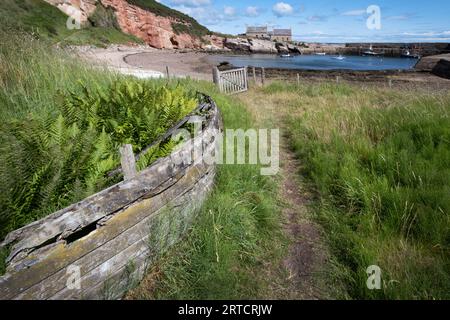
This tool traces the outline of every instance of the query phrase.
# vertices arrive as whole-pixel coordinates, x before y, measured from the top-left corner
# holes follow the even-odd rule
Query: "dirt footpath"
[[[283,119],[284,115],[276,105],[251,90],[249,92],[239,95],[239,99],[246,105],[258,126],[269,128],[281,128],[280,151],[281,177],[278,193],[283,209],[280,215],[283,222],[283,229],[288,245],[285,256],[278,263],[269,267],[267,277],[271,279],[270,288],[266,299],[284,299],[305,300],[328,299],[330,295],[326,287],[325,280],[328,262],[328,251],[324,241],[321,228],[313,219],[310,204],[313,196],[307,191],[307,187],[301,180],[300,174],[301,164],[296,158],[289,146],[289,139],[283,131]]]

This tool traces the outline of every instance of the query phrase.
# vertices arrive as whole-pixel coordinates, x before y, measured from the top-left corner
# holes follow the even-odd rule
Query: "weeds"
[[[375,89],[358,90],[344,85],[321,85],[296,87],[285,87],[278,84],[265,89],[266,93],[273,95],[287,93],[288,108],[293,115],[287,117],[288,128],[293,148],[305,166],[303,174],[309,177],[319,195],[316,207],[319,220],[325,227],[330,245],[341,267],[341,275],[334,276],[345,278],[348,292],[352,298],[423,299],[444,299],[449,297],[450,287],[449,261],[450,227],[450,133],[450,96],[443,94],[427,94]],[[383,272],[383,290],[371,291],[366,288],[366,268],[371,265],[379,265]]]

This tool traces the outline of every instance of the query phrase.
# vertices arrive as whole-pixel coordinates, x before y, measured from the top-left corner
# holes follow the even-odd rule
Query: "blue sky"
[[[295,40],[311,42],[422,42],[450,42],[450,0],[373,0],[369,1],[359,0],[346,1],[318,0],[293,1],[289,0],[182,0],[159,0],[163,4],[181,11],[195,18],[211,30],[227,33],[236,34],[245,32],[246,25],[266,25],[279,28],[291,27]],[[369,15],[366,9],[371,5],[376,5],[380,8],[381,18],[381,30],[371,30],[365,25]]]

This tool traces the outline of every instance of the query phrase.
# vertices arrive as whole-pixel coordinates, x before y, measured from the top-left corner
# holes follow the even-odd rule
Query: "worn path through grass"
[[[271,287],[266,298],[273,299],[323,299],[330,298],[330,292],[325,287],[328,253],[322,237],[322,231],[319,225],[313,220],[310,208],[311,195],[308,191],[305,184],[298,178],[301,165],[289,147],[289,142],[285,130],[284,120],[290,109],[284,107],[279,95],[273,96],[262,94],[263,89],[257,88],[238,96],[252,115],[257,127],[271,129],[280,128],[281,137],[280,142],[280,161],[281,169],[280,173],[279,194],[280,199],[283,204],[283,212],[279,215],[283,220],[283,229],[286,236],[288,247],[284,258],[277,264],[271,265],[268,272],[271,279]]]

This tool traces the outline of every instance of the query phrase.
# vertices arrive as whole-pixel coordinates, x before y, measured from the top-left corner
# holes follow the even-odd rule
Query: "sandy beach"
[[[189,77],[194,79],[211,81],[212,77],[211,72],[212,64],[207,61],[208,54],[200,52],[190,51],[179,52],[171,50],[160,50],[144,46],[138,47],[113,46],[106,48],[96,48],[80,47],[76,48],[77,54],[84,59],[97,66],[107,67],[110,69],[119,71],[126,74],[149,74],[155,77],[166,76],[166,67],[169,67],[169,72],[172,77],[184,78]]]
[[[165,50],[164,51],[158,50],[158,51],[138,53],[133,53],[125,56],[124,61],[129,65],[141,69],[149,69],[166,73],[166,65],[169,69],[169,74],[181,77],[187,77],[202,80],[212,81],[212,73],[211,69],[213,66],[207,59],[208,55],[207,53],[197,52],[180,52]]]

